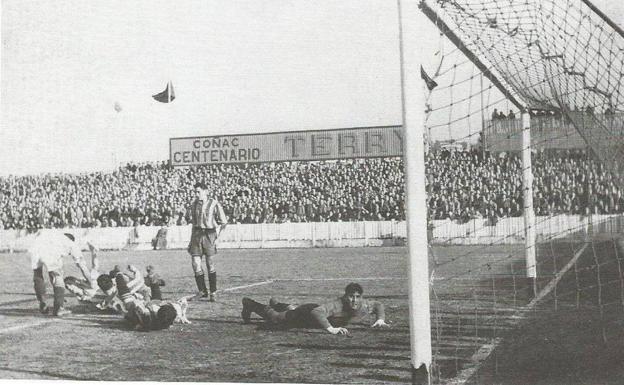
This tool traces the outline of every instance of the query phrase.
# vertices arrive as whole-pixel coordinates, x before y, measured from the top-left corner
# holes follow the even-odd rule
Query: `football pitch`
[[[220,292],[216,303],[196,300],[189,303],[190,325],[175,324],[168,330],[152,332],[129,331],[120,315],[103,313],[69,295],[66,306],[75,313],[59,320],[38,313],[32,286],[32,273],[27,254],[0,254],[0,342],[3,358],[0,364],[0,379],[63,379],[70,380],[335,383],[397,384],[411,382],[407,266],[407,249],[403,247],[378,248],[221,250],[216,260]],[[566,311],[566,303],[573,309],[584,297],[566,295],[566,286],[582,280],[582,273],[564,275],[554,291],[543,298],[544,305],[529,306],[525,281],[521,279],[522,257],[519,246],[449,246],[436,248],[437,264],[432,280],[432,338],[434,358],[433,383],[528,383],[581,383],[617,383],[623,373],[613,362],[622,350],[621,305],[583,313]],[[323,302],[341,295],[345,286],[353,281],[363,284],[365,297],[383,302],[391,329],[370,329],[373,318],[349,326],[351,338],[311,329],[269,330],[257,317],[249,324],[241,323],[241,298],[248,296],[265,303],[272,297],[291,303]],[[188,254],[184,250],[100,252],[102,271],[108,271],[115,265],[153,265],[166,282],[162,296],[171,299],[196,292]],[[559,248],[560,256],[552,256],[539,266],[541,273],[566,264],[578,250]],[[78,269],[67,260],[65,274],[78,276]],[[610,320],[606,342],[599,335],[606,320]],[[551,308],[553,298],[557,298],[557,313],[542,310]],[[544,274],[542,289],[551,281],[552,275]],[[591,260],[579,254],[578,266]]]

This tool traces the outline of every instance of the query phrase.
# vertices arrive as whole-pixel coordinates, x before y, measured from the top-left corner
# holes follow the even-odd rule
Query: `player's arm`
[[[375,301],[369,301],[368,304],[369,307],[372,308],[372,312],[376,317],[376,321],[370,326],[374,328],[381,327],[389,327],[389,324],[385,322],[385,310],[383,304],[379,302]]]
[[[332,303],[318,306],[311,311],[311,315],[316,322],[324,329],[333,334],[342,334],[346,335],[349,334],[348,330],[343,327],[333,327],[329,322],[328,318],[333,312],[334,304]]]
[[[91,280],[91,276],[90,271],[87,267],[85,262],[84,257],[80,248],[74,241],[71,245],[70,253],[74,261],[78,267],[86,281],[90,283],[92,288],[94,284]]]
[[[142,286],[141,283],[145,283],[142,275],[139,269],[132,265],[128,265],[128,270],[133,273],[134,273],[134,278],[127,283],[128,287],[131,288],[130,293],[131,294],[133,294],[143,287]]]
[[[97,246],[95,246],[92,242],[88,240],[86,243],[89,249],[91,256],[92,265],[92,269],[99,271],[99,263],[98,254],[99,250]]]
[[[217,202],[216,207],[216,211],[218,222],[220,225],[219,235],[226,227],[228,222],[228,219],[220,202]]]

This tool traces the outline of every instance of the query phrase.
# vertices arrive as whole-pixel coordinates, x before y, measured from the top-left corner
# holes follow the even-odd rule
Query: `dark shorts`
[[[285,315],[285,322],[287,327],[292,328],[316,328],[320,327],[311,314],[312,310],[318,307],[320,305],[312,303],[303,304],[292,310],[287,311]]]
[[[203,256],[201,255],[212,256],[217,254],[217,250],[216,245],[217,234],[216,229],[208,230],[210,229],[193,228],[192,230],[191,239],[188,247],[188,251],[191,255],[196,256]]]

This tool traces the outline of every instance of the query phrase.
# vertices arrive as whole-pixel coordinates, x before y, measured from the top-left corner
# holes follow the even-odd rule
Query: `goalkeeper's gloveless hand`
[[[389,327],[391,326],[382,319],[377,319],[374,324],[370,326],[373,328],[380,328]]]
[[[348,335],[349,333],[349,332],[346,328],[340,327],[335,327],[329,326],[326,330],[332,334],[336,335],[337,334]]]

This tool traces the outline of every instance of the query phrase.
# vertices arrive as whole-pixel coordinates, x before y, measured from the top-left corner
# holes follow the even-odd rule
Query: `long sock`
[[[64,295],[65,291],[64,287],[56,286],[53,287],[54,291],[54,301],[53,310],[55,315],[62,306],[63,306],[64,302]]]
[[[44,302],[44,296],[46,292],[46,288],[42,270],[40,269],[36,269],[38,270],[34,270],[34,275],[33,279],[34,283],[34,288],[37,300],[40,302]]]
[[[209,284],[210,288],[210,292],[213,293],[217,291],[217,273],[215,272],[210,272],[208,276]]]
[[[201,275],[195,275],[195,278],[198,290],[203,293],[207,293],[208,290],[207,290],[204,274],[199,274]]]

